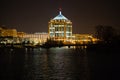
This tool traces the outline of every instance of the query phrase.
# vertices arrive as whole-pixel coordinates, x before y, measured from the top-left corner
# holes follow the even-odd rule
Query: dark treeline
[[[119,50],[120,40],[120,34],[114,27],[110,26],[99,25],[95,27],[95,37],[99,39],[99,42],[98,40],[97,44],[92,45],[88,46],[88,49],[93,50]]]
[[[47,48],[54,47],[59,47],[63,46],[63,42],[61,41],[56,41],[50,38],[51,39],[47,39],[47,42],[46,40],[45,45],[44,43],[41,47]]]
[[[102,41],[106,43],[117,42],[119,42],[120,40],[120,35],[118,31],[117,33],[117,30],[111,26],[107,26],[99,25],[95,27],[95,36]]]
[[[107,26],[99,25],[95,27],[95,36],[99,39],[103,41],[104,41],[108,42],[113,40],[117,38],[119,38],[120,34],[118,34],[114,28],[111,26]]]

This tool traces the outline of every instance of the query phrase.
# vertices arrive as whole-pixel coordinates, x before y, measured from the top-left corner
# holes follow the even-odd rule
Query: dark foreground
[[[109,80],[113,79],[113,75],[112,72],[113,72],[117,73],[118,69],[112,69],[119,65],[117,65],[114,63],[115,66],[112,66],[112,61],[113,57],[117,57],[118,59],[118,54],[117,52],[95,51],[87,51],[82,49],[76,48],[78,49],[72,48],[67,48],[63,47],[65,48],[55,48],[47,49],[37,48],[29,50],[25,49],[6,49],[0,50],[0,80]],[[112,55],[114,54],[115,56]]]

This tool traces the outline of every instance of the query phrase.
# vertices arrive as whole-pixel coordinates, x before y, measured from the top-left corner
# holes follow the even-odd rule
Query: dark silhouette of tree
[[[97,38],[101,40],[103,40],[103,36],[104,28],[102,25],[99,25],[95,27],[95,34],[96,38]]]
[[[108,43],[109,42],[110,42],[114,39],[115,33],[115,31],[113,27],[111,26],[105,26],[99,25],[95,27],[96,33],[95,34],[97,38]]]
[[[51,39],[47,39],[47,40],[44,45],[43,43],[44,48],[45,47],[58,47],[59,45],[59,47],[62,46],[63,46],[63,42],[61,41],[56,41],[50,38]]]
[[[113,27],[109,26],[105,26],[103,36],[104,41],[109,42],[110,42],[114,39],[115,33]]]

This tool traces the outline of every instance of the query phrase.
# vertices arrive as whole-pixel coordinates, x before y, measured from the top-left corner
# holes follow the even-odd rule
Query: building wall
[[[4,37],[6,36],[17,37],[17,30],[15,29],[0,29],[0,35]]]
[[[22,38],[23,38],[26,33],[24,32],[17,32],[17,37]]]
[[[46,42],[48,37],[48,33],[35,33],[33,34],[25,34],[23,37],[25,41],[30,41],[32,43],[33,42],[35,44],[39,44],[37,43],[42,44]]]
[[[94,35],[88,34],[73,34],[73,39],[72,37],[73,42],[82,43],[80,44],[88,43],[92,43],[90,42],[94,43],[96,40],[97,39],[92,36]]]
[[[2,28],[0,26],[0,36],[2,36]]]
[[[57,40],[66,40],[71,38],[72,34],[72,22],[69,20],[50,20],[48,27],[48,29],[49,37],[54,39]]]

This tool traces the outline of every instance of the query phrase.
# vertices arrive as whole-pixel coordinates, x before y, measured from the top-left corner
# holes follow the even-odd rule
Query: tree
[[[95,34],[97,38],[103,41],[107,42],[111,42],[113,39],[115,35],[115,31],[113,27],[111,26],[105,26],[99,25],[95,27],[96,33]]]
[[[113,27],[109,26],[105,26],[104,31],[103,35],[104,33],[103,37],[104,41],[109,42],[113,40],[115,35],[114,36],[114,31]]]
[[[97,38],[101,40],[103,40],[103,36],[104,28],[102,25],[99,25],[95,27],[95,34],[96,38]]]

